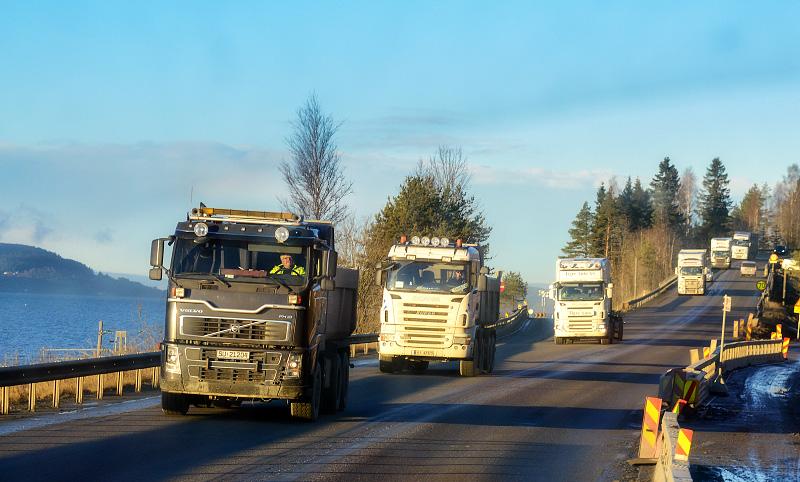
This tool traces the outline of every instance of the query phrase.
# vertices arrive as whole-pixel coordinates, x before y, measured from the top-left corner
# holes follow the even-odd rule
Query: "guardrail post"
[[[97,389],[96,398],[101,401],[103,397],[104,385],[103,375],[101,375],[103,374],[97,375]]]
[[[153,367],[152,370],[152,383],[151,383],[153,388],[157,388],[159,385],[159,373],[160,367]]]
[[[137,393],[141,392],[142,384],[142,376],[141,369],[137,369],[135,372],[135,392],[138,392]]]
[[[60,391],[61,393],[60,386],[61,380],[53,380],[53,392],[52,407],[56,409],[60,407]]]
[[[9,392],[10,387],[3,386],[5,387],[0,387],[0,414],[4,415],[10,413]]]
[[[122,396],[123,394],[124,380],[124,372],[120,371],[121,372],[117,372],[117,388],[116,386],[118,396]]]
[[[76,404],[82,404],[83,402],[83,397],[84,381],[83,377],[77,377],[76,380],[76,394],[75,392],[76,400]]]
[[[28,390],[28,410],[34,413],[36,402],[36,390],[35,383],[30,383]]]

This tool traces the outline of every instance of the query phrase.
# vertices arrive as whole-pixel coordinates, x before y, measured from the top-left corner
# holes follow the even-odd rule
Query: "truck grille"
[[[200,360],[196,360],[187,356],[189,375],[202,381],[222,381],[232,383],[255,383],[272,381],[276,378],[281,362],[281,354],[278,352],[250,351],[248,361],[235,362],[217,359],[217,349],[203,348],[200,352]]]
[[[402,318],[405,325],[401,327],[400,343],[405,346],[412,346],[434,348],[442,348],[450,346],[445,326],[448,321],[449,305],[416,303],[403,303],[402,308]]]
[[[221,381],[233,383],[261,383],[274,380],[277,374],[276,370],[253,371],[253,370],[230,368],[210,368],[198,367],[199,371],[198,376],[201,381]]]
[[[577,320],[571,318],[568,322],[568,331],[578,332],[583,331],[589,332],[593,331],[593,323],[591,319],[583,320],[577,319]]]
[[[196,317],[185,316],[181,318],[181,333],[186,336],[191,337],[209,338],[213,339],[262,341],[267,342],[281,342],[288,341],[290,323],[282,321],[220,318]]]

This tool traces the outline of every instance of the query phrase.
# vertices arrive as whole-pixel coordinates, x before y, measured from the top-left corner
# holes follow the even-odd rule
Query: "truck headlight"
[[[168,373],[181,374],[180,364],[179,351],[177,346],[173,345],[166,345],[165,360],[165,371]]]
[[[287,358],[286,367],[285,377],[290,378],[299,378],[301,373],[302,367],[302,353],[290,353]]]

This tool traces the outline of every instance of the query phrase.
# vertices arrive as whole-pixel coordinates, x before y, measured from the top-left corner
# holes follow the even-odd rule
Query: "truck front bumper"
[[[441,361],[470,359],[472,356],[472,350],[473,344],[467,345],[453,345],[447,348],[413,347],[400,345],[395,342],[389,341],[384,341],[379,343],[378,352],[381,357],[388,357],[399,356],[414,360]]]
[[[250,352],[252,361],[240,362],[216,359],[216,348],[181,345],[177,344],[163,344],[163,363],[161,369],[161,388],[164,392],[237,398],[297,400],[303,396],[305,388],[302,384],[303,377],[286,377],[285,363],[291,351],[271,349],[240,349]],[[167,352],[171,345],[173,353],[177,349],[177,363],[168,363]]]

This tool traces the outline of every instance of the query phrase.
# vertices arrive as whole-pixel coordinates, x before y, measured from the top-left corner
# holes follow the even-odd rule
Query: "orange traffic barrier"
[[[771,332],[770,337],[771,340],[774,340],[779,339],[778,334],[777,332]]]
[[[658,454],[657,443],[661,414],[662,399],[655,397],[646,397],[645,403],[640,442],[639,453],[639,458],[656,458]]]
[[[676,445],[674,459],[681,461],[688,461],[688,458],[691,448],[693,434],[693,430],[689,429],[681,428],[678,435],[678,439]]]
[[[782,344],[782,352],[784,360],[788,359],[788,354],[790,338],[784,338]]]
[[[749,322],[746,326],[746,341],[750,341],[751,340],[752,332],[752,327],[750,323]]]
[[[674,373],[673,384],[673,400],[682,400],[691,405],[695,404],[698,386],[698,381],[696,380],[686,378],[686,373],[682,371],[677,371]]]
[[[705,359],[709,357],[710,355],[710,348],[708,347],[704,347],[703,350],[703,359]]]
[[[672,413],[679,415],[687,403],[685,399],[679,399],[675,404],[675,405],[672,410]]]
[[[777,324],[776,327],[776,338],[779,339],[783,338],[782,335],[782,326],[781,324]]]

